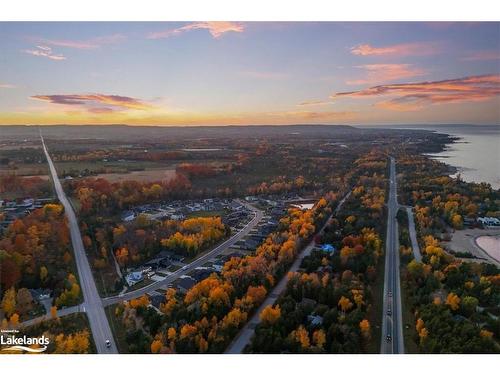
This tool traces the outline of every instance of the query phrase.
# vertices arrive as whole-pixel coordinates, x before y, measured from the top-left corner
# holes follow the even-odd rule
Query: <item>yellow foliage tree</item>
[[[281,310],[279,305],[278,305],[274,308],[270,305],[269,305],[264,308],[260,314],[260,318],[263,323],[269,325],[273,325],[280,318],[281,314]]]
[[[351,309],[353,305],[349,298],[342,296],[339,301],[338,304],[338,305],[344,313]]]
[[[369,321],[367,319],[363,319],[359,324],[362,336],[368,341],[370,339],[371,335],[371,329]]]
[[[493,336],[493,332],[489,331],[485,329],[481,329],[480,334],[481,337],[486,338],[492,338]]]
[[[453,293],[449,293],[446,300],[446,305],[450,306],[451,310],[455,311],[459,309],[461,299],[457,295]]]
[[[151,353],[155,353],[153,354],[159,353],[162,347],[162,342],[159,340],[153,340],[151,344]]]
[[[14,287],[12,287],[6,291],[5,292],[0,306],[7,317],[11,316],[16,310],[16,293]]]
[[[314,345],[321,349],[323,349],[324,345],[326,342],[326,337],[325,332],[321,329],[320,329],[313,332],[313,336],[312,337]]]
[[[300,325],[297,330],[292,331],[291,334],[292,338],[293,338],[298,342],[299,342],[302,348],[306,349],[310,347],[310,341],[308,331],[301,325]]]

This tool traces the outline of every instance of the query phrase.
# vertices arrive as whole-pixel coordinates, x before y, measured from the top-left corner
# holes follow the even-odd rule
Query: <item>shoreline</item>
[[[423,153],[423,155],[444,164],[448,167],[448,176],[455,179],[460,175],[462,181],[469,183],[480,184],[485,183],[490,185],[493,190],[500,190],[500,176],[497,176],[494,171],[491,171],[491,166],[485,167],[487,161],[481,160],[475,160],[475,164],[466,161],[473,160],[475,156],[472,156],[470,147],[460,148],[457,149],[454,145],[474,145],[478,146],[477,142],[470,138],[470,134],[458,134],[450,129],[433,129],[433,133],[447,135],[449,142],[442,145],[440,152]],[[481,134],[473,134],[473,136],[481,136]]]
[[[478,248],[479,248],[491,258],[495,259],[498,262],[500,262],[500,233],[495,233],[491,234],[483,234],[479,235],[474,238],[474,242]],[[486,243],[483,242],[488,240],[490,243],[486,242]],[[479,241],[482,239],[485,241]]]

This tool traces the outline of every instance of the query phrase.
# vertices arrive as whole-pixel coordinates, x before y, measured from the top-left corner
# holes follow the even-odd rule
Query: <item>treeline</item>
[[[14,174],[4,174],[0,176],[0,194],[6,194],[18,197],[23,197],[40,198],[52,195],[52,191],[50,182],[39,177],[25,177]]]
[[[156,182],[143,182],[128,180],[120,182],[110,182],[103,178],[88,178],[80,180],[68,181],[68,187],[71,194],[77,198],[80,206],[80,213],[87,220],[93,220],[104,215],[112,214],[124,209],[147,202],[171,199],[186,199],[190,197],[191,189],[191,184],[188,178],[181,174],[177,174],[175,178],[168,180]]]
[[[2,294],[2,312],[7,319],[16,313],[20,317],[26,318],[31,310],[34,302],[27,288],[43,288],[51,290],[57,306],[67,306],[77,303],[80,297],[80,288],[74,275],[69,231],[62,206],[58,204],[48,204],[43,207],[20,219],[15,220],[7,229],[0,241],[0,278]]]

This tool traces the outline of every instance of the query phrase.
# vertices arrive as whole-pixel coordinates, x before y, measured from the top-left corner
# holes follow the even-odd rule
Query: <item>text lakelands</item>
[[[21,337],[17,337],[13,335],[8,336],[0,335],[0,345],[24,345],[22,346],[30,345],[40,345],[47,346],[50,342],[49,338],[43,335],[40,337],[29,337],[25,335]]]

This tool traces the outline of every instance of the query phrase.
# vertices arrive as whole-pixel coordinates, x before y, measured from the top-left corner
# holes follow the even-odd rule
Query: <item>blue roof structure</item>
[[[321,250],[324,252],[329,253],[334,253],[336,250],[334,246],[330,244],[324,244],[321,246]]]

